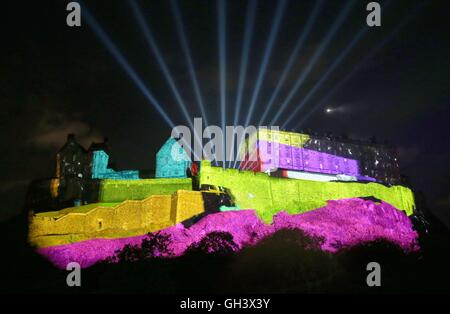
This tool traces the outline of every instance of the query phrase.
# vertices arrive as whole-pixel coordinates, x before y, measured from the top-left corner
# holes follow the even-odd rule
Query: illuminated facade
[[[181,146],[175,138],[169,138],[159,150],[156,155],[156,169],[155,178],[183,178],[187,177],[191,167],[192,163],[189,157],[185,151]],[[174,158],[175,153],[177,158]]]
[[[397,160],[393,151],[381,145],[356,143],[349,141],[338,141],[327,138],[298,133],[269,130],[271,129],[260,128],[247,140],[246,145],[241,151],[241,157],[244,161],[239,164],[241,169],[263,172],[279,170],[284,170],[281,175],[294,178],[301,175],[294,172],[318,173],[336,176],[329,181],[337,181],[346,178],[338,175],[350,176],[359,181],[374,181],[391,185],[401,183]],[[302,178],[309,178],[306,174]]]
[[[133,170],[116,171],[110,168],[108,168],[109,156],[104,150],[94,150],[92,152],[91,175],[93,179],[129,179],[127,180],[134,179],[139,179],[139,171]]]
[[[175,139],[169,139],[157,153],[155,178],[140,179],[138,171],[116,171],[108,167],[109,159],[106,146],[96,144],[86,150],[76,142],[73,136],[68,136],[68,141],[58,153],[56,177],[31,187],[36,190],[30,199],[46,193],[56,206],[50,208],[38,197],[36,202],[30,202],[30,243],[38,248],[43,255],[53,254],[52,260],[60,259],[59,250],[65,248],[61,253],[84,248],[93,254],[93,248],[102,243],[126,244],[149,232],[179,228],[181,223],[195,230],[212,215],[222,214],[239,218],[249,209],[253,210],[263,229],[277,223],[282,212],[286,213],[287,220],[325,208],[346,212],[345,206],[365,205],[357,211],[362,211],[361,219],[367,219],[366,224],[383,219],[383,207],[398,212],[402,220],[413,213],[415,206],[413,193],[409,188],[391,183],[397,179],[393,164],[379,168],[384,159],[393,160],[391,155],[382,157],[383,149],[338,142],[326,147],[326,142],[304,134],[284,132],[273,133],[260,129],[256,136],[247,140],[248,152],[256,154],[256,161],[251,161],[248,154],[238,169],[227,169],[212,166],[210,161],[203,160],[200,164],[198,171],[192,171],[193,165]],[[220,230],[229,228],[227,220],[211,219],[211,230]],[[380,230],[377,236],[395,233],[394,241],[402,239],[393,221],[390,230]],[[361,197],[371,197],[386,205],[361,203]],[[377,161],[375,168],[367,167],[374,156],[361,156],[366,151],[372,151]],[[352,236],[356,242],[360,239],[369,239],[362,227],[360,233]],[[318,219],[316,228],[320,228],[321,215],[310,214]],[[233,226],[233,234],[240,235],[238,224]],[[183,158],[176,160],[172,159],[174,150]],[[327,210],[328,220],[335,215]],[[82,253],[72,252],[77,256],[87,256]],[[325,237],[333,237],[324,231]],[[191,236],[197,239],[201,234]],[[411,244],[412,239],[408,238],[407,243]],[[334,207],[329,204],[341,204]],[[280,170],[272,172],[275,167]]]

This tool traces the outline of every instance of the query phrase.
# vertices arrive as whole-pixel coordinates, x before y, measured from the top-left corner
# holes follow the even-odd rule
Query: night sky
[[[66,4],[70,1],[46,0],[24,4],[13,1],[2,5],[2,47],[0,51],[1,138],[0,219],[20,213],[29,181],[33,179],[52,177],[55,170],[55,154],[64,143],[68,133],[75,133],[79,141],[86,147],[92,142],[108,138],[114,165],[120,169],[154,169],[155,153],[170,135],[171,129],[118,64],[84,20],[80,28],[66,26]],[[368,29],[361,39],[297,113],[287,129],[309,129],[319,133],[346,134],[352,138],[365,139],[375,136],[379,142],[386,142],[398,148],[401,172],[408,177],[415,192],[424,192],[430,210],[450,225],[450,58],[448,1],[406,1],[392,0],[382,12],[382,26]],[[127,1],[86,1],[85,4],[176,124],[186,124],[173,95],[134,17]],[[209,122],[220,126],[220,100],[216,1],[178,1],[180,8]],[[201,117],[184,56],[181,49],[169,1],[140,1],[140,6],[173,77],[174,81],[192,116]],[[316,2],[290,0],[283,16],[250,124],[258,123],[293,48]],[[281,117],[280,124],[287,119],[361,29],[366,28],[366,0],[359,0],[332,39]],[[233,121],[247,7],[248,1],[226,1],[226,82],[227,124],[232,125]],[[309,34],[269,115],[274,115],[301,72],[310,62],[346,1],[326,1]],[[239,124],[244,123],[276,9],[277,1],[262,0],[258,2]],[[341,84],[323,104],[323,99],[337,84]],[[327,115],[324,108],[339,109]]]

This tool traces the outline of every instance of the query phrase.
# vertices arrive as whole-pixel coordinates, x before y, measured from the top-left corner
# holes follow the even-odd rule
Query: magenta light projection
[[[342,249],[379,239],[383,239],[399,245],[404,251],[409,252],[418,250],[418,234],[413,230],[411,222],[406,215],[386,202],[378,203],[357,198],[329,201],[327,206],[301,214],[290,215],[283,211],[273,217],[273,223],[268,225],[261,221],[253,210],[243,210],[222,212],[208,215],[189,228],[185,228],[182,224],[164,229],[160,232],[171,236],[169,247],[177,256],[182,255],[190,244],[200,241],[209,232],[218,231],[229,232],[232,236],[239,249],[249,245],[254,245],[265,237],[279,230],[286,228],[301,229],[308,235],[323,237],[324,241],[321,247],[326,252],[334,253]],[[114,255],[115,251],[122,249],[126,244],[139,245],[146,235],[133,237],[114,239],[95,239],[58,246],[39,248],[38,252],[59,268],[65,268],[68,262],[75,261],[85,268]]]

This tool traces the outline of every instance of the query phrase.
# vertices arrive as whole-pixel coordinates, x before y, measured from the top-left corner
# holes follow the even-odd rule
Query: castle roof
[[[63,145],[59,151],[60,152],[68,151],[69,150],[73,152],[86,152],[85,148],[76,141],[75,134],[70,133],[70,134],[67,135],[67,140],[65,144]]]

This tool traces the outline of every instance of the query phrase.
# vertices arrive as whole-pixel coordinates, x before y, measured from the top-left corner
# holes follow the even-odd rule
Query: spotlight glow
[[[83,5],[83,17],[99,39],[126,73],[130,77],[133,82],[162,117],[169,126],[173,128],[175,125],[172,120],[164,110],[158,101],[149,90],[145,85],[141,79],[136,72],[128,62],[96,20],[91,14],[85,5]]]
[[[137,87],[143,94],[150,103],[157,111],[163,119],[172,129],[176,125],[163,108],[159,102],[145,85],[142,80],[133,68],[128,62],[110,38],[90,12],[87,7],[83,3],[83,17],[100,41],[114,58]],[[181,139],[184,143],[188,153],[195,153],[185,140]]]
[[[320,0],[316,2],[312,12],[309,17],[305,27],[302,31],[284,69],[283,70],[279,80],[272,95],[258,124],[258,125],[262,125],[266,117],[269,113],[274,101],[278,95],[286,80],[289,72],[292,68],[294,64],[298,57],[298,55],[305,42],[318,15],[323,5],[323,0]]]
[[[267,43],[265,48],[262,62],[260,67],[255,86],[253,92],[248,113],[247,114],[246,120],[244,125],[247,126],[252,118],[253,112],[259,93],[267,68],[274,45],[278,32],[285,9],[287,4],[287,0],[280,0],[277,4],[277,6],[273,22]]]
[[[219,0],[217,5],[218,23],[218,41],[219,63],[220,104],[220,110],[221,122],[222,130],[225,130],[226,122],[226,57],[226,5],[225,0]],[[223,137],[222,144],[225,148],[225,137]],[[222,160],[225,160],[225,151],[223,153]],[[223,162],[223,168],[225,168],[225,162]]]
[[[425,2],[416,6],[385,39],[381,41],[378,45],[371,49],[370,53],[365,55],[356,65],[344,78],[339,80],[339,83],[334,86],[322,99],[318,101],[318,105],[312,108],[300,121],[295,128],[300,128],[306,120],[310,118],[317,110],[321,108],[321,104],[327,103],[336,92],[352,78],[354,74],[358,72],[361,67],[369,60],[373,57],[389,42],[393,39],[400,29],[404,27],[420,10],[425,4]]]
[[[182,97],[181,96],[179,91],[168,68],[160,50],[156,42],[148,24],[146,23],[143,15],[140,9],[137,4],[134,0],[130,0],[129,3],[132,9],[132,11],[138,22],[139,26],[143,33],[147,43],[155,56],[158,64],[179,106],[189,126],[193,131],[194,127],[189,112]],[[202,140],[196,135],[195,139],[201,146]]]
[[[254,109],[264,78],[277,35],[285,9],[287,4],[287,0],[280,0],[277,4],[277,6],[268,40],[265,47],[262,61],[260,66],[255,85],[251,99],[249,108],[244,125],[248,126],[253,114]],[[233,167],[236,167],[236,162],[235,160]],[[242,138],[238,141],[241,143],[243,139]]]
[[[251,45],[251,41],[253,32],[256,8],[256,0],[249,0],[247,8],[246,17],[245,29],[241,59],[237,92],[235,108],[234,121],[233,125],[237,126],[241,108],[243,92],[244,88],[247,70],[248,64],[248,59]],[[235,144],[235,139],[233,136],[232,143],[232,148]],[[231,163],[230,161],[229,166],[230,168]],[[235,167],[235,165],[232,166]]]
[[[300,103],[296,107],[294,111],[290,114],[288,119],[283,123],[282,128],[287,126],[297,114],[315,93],[321,88],[323,84],[334,71],[341,63],[343,60],[360,40],[364,37],[368,30],[368,26],[364,26],[357,34],[350,43],[339,55],[318,82],[316,82],[312,89],[310,89],[306,95],[302,99]],[[327,112],[332,112],[333,110],[327,108]]]
[[[207,128],[209,125],[208,119],[204,104],[197,77],[196,73],[194,68],[193,61],[186,34],[183,24],[182,16],[177,3],[176,0],[171,0],[171,6],[174,17],[175,22],[177,31],[183,52],[188,68],[189,73],[193,87],[196,99],[202,116],[206,126]],[[215,153],[214,158],[216,159]],[[210,136],[210,133],[207,134]]]
[[[193,130],[193,125],[187,108],[177,88],[170,72],[159,48],[148,25],[145,21],[144,17],[140,9],[134,0],[130,0],[129,3],[141,29],[142,30],[147,43],[155,56],[158,64],[179,106],[186,120]]]
[[[311,59],[296,81],[293,87],[279,109],[277,113],[271,121],[270,125],[274,125],[279,118],[287,107],[289,103],[295,95],[306,79],[311,71],[319,60],[322,54],[328,46],[336,33],[344,22],[350,11],[357,2],[354,0],[352,1],[348,1],[346,5],[337,18],[334,22],[323,41],[321,43],[319,47],[315,52]]]
[[[281,127],[287,127],[290,122],[296,115],[304,106],[317,91],[321,88],[323,84],[334,71],[341,63],[343,60],[356,45],[365,35],[368,31],[368,27],[363,26],[357,34],[347,46],[339,55],[318,82],[316,82],[312,89],[310,89],[305,97],[301,101],[294,111],[284,123]],[[387,1],[389,2],[384,3],[383,8],[387,8],[392,1]]]
[[[197,77],[195,72],[192,58],[187,38],[183,24],[182,16],[177,3],[176,0],[171,0],[171,5],[174,16],[174,19],[176,23],[177,32],[180,40],[182,49],[188,66],[189,74],[190,75],[194,90],[198,105],[201,113],[207,127],[209,125],[205,108]]]

